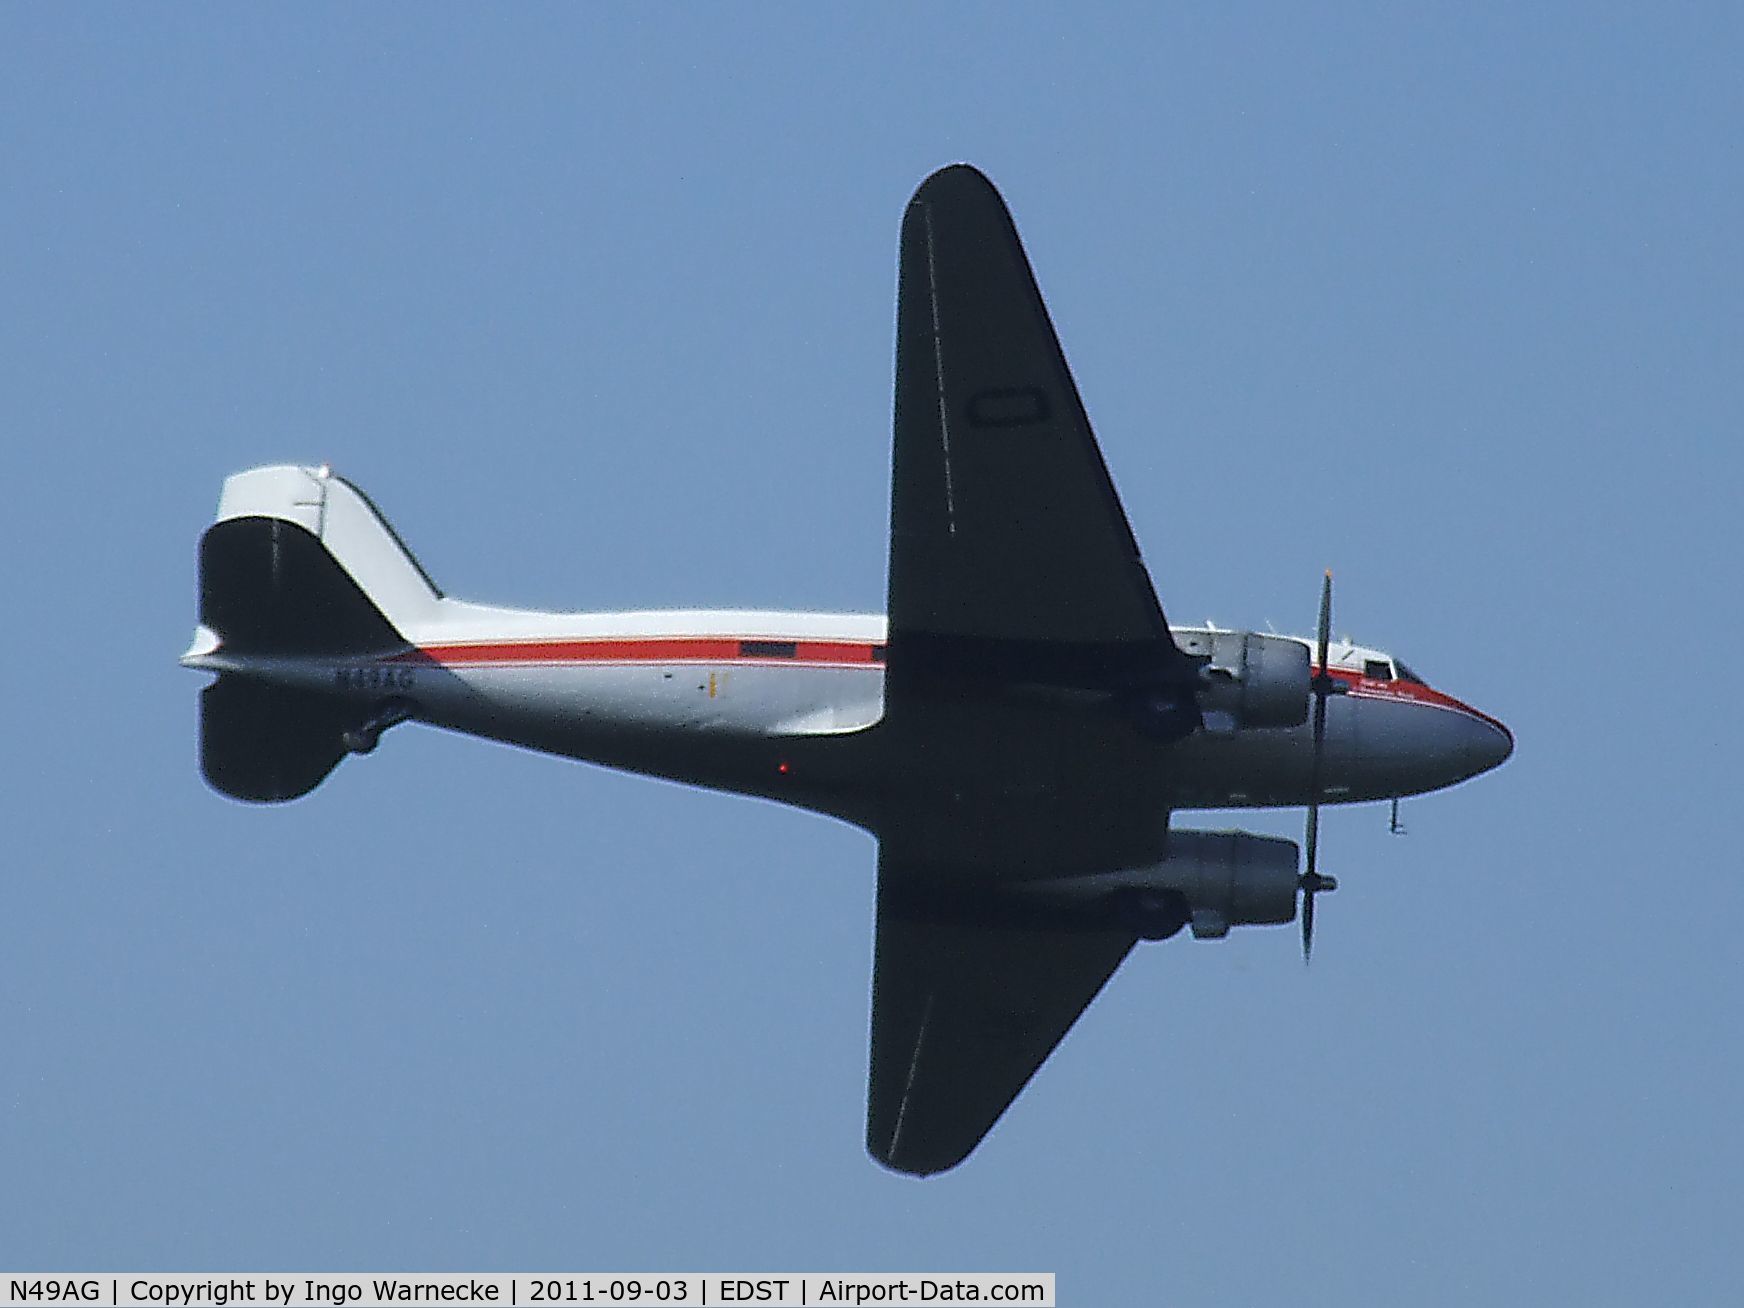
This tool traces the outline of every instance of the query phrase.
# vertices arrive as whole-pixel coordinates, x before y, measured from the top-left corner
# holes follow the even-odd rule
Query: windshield
[[[1395,664],[1398,679],[1415,684],[1426,685],[1424,679],[1402,662],[1395,660]]]

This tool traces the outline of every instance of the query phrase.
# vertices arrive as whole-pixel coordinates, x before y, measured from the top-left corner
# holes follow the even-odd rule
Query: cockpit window
[[[1367,659],[1364,664],[1364,677],[1371,680],[1389,681],[1393,679],[1391,665],[1387,660]]]
[[[1423,679],[1406,665],[1399,661],[1396,665],[1399,679],[1406,682],[1421,685],[1426,685]]]

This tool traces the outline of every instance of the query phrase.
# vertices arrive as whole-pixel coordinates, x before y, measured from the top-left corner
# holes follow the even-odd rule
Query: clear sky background
[[[717,7],[10,7],[0,13],[0,425],[7,463],[0,969],[0,1269],[1055,1269],[1063,1303],[1736,1302],[1744,1168],[1739,790],[1744,36],[1736,6],[1343,8]],[[896,237],[905,199],[931,169],[957,159],[984,167],[1010,202],[1170,617],[1307,631],[1323,566],[1338,570],[1337,626],[1512,725],[1520,746],[1501,772],[1405,806],[1408,838],[1389,838],[1381,805],[1332,811],[1322,853],[1343,887],[1324,902],[1311,971],[1291,927],[1141,948],[976,1156],[923,1183],[882,1172],[861,1148],[874,851],[865,835],[816,817],[406,727],[295,805],[252,809],[208,792],[195,767],[197,676],[174,665],[194,626],[194,546],[226,474],[261,462],[326,460],[370,491],[450,594],[556,608],[737,605],[872,610],[883,602]],[[1298,836],[1300,812],[1184,818]]]

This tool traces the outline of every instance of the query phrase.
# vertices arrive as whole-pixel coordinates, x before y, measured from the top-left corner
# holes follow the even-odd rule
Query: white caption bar
[[[1054,1273],[744,1273],[506,1273],[480,1274],[308,1273],[96,1274],[0,1273],[3,1305],[37,1308],[41,1305],[107,1305],[111,1308],[226,1308],[230,1305],[275,1305],[284,1308],[349,1308],[354,1305],[564,1305],[626,1305],[695,1308],[750,1304],[765,1308],[861,1308],[866,1305],[995,1304],[1056,1308]]]

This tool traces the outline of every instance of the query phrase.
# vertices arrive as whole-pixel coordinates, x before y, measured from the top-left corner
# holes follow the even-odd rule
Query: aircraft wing
[[[1187,661],[1174,644],[1008,211],[990,181],[971,167],[957,164],[924,181],[905,214],[901,233],[889,590],[889,676],[900,686],[933,671],[1097,688],[1180,676]]]
[[[943,1171],[962,1161],[990,1130],[1134,946],[1136,936],[1117,930],[1067,931],[973,912],[974,894],[951,900],[924,888],[936,885],[937,869],[912,866],[881,848],[872,1006],[867,1141],[870,1154],[894,1170],[922,1176]]]

